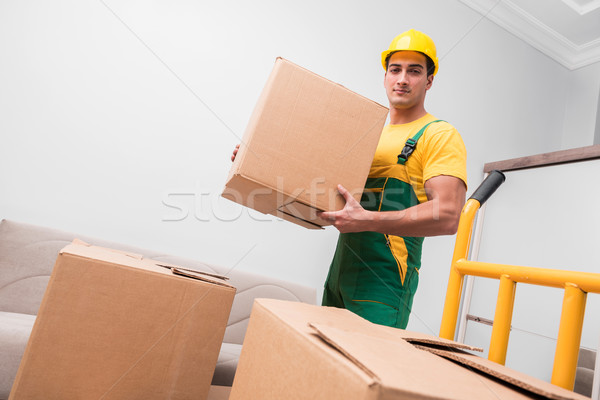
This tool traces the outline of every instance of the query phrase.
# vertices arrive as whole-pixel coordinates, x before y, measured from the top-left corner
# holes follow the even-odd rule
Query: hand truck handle
[[[482,206],[489,198],[498,188],[498,187],[504,183],[505,179],[505,175],[501,171],[497,170],[492,170],[489,174],[471,196],[469,199],[474,199],[478,201]]]

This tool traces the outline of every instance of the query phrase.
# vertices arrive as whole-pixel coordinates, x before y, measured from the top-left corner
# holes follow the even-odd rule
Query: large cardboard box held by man
[[[68,245],[59,254],[10,395],[11,400],[36,399],[205,399],[208,394],[235,291],[221,279],[146,259],[140,255],[124,253],[87,245],[80,242]]]
[[[253,399],[270,400],[341,400],[452,399],[456,400],[541,399],[587,399],[585,397],[465,352],[476,349],[466,345],[432,336],[373,324],[344,309],[331,308],[276,300],[260,299],[255,301],[229,400]]]
[[[271,214],[309,228],[319,228],[330,223],[317,217],[317,211],[341,210],[346,202],[338,193],[336,185],[341,184],[359,201],[382,130],[386,120],[388,109],[345,88],[279,57],[254,110],[245,132],[239,151],[230,172],[223,196],[229,199],[266,214]]]

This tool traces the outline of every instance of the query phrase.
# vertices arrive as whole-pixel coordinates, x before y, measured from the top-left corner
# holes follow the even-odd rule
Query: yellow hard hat
[[[382,64],[385,70],[386,68],[386,60],[389,55],[397,51],[414,51],[422,53],[431,58],[435,66],[433,74],[436,75],[438,68],[438,62],[435,45],[432,39],[422,32],[411,29],[394,38],[392,41],[388,50],[382,52]]]

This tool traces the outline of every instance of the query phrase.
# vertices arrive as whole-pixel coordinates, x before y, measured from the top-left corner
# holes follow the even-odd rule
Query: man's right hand
[[[234,161],[239,150],[240,144],[238,144],[233,151],[233,153],[231,157],[231,161],[233,162]]]

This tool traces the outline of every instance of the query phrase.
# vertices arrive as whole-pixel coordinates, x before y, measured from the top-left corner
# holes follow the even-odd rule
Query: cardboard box
[[[248,123],[240,148],[229,175],[223,197],[267,214],[271,214],[309,228],[319,228],[330,223],[317,217],[317,210],[326,211],[343,209],[345,202],[336,189],[340,183],[359,200],[369,171],[382,129],[387,117],[388,109],[345,88],[279,57]]]
[[[235,291],[220,278],[153,261],[138,255],[118,252],[79,243],[68,244],[59,254],[11,392],[10,399],[205,399],[208,394]]]
[[[260,299],[255,301],[231,393],[230,400],[249,399],[326,399],[330,400],[363,399],[462,399],[466,400],[529,399],[587,399],[582,396],[470,354],[464,350],[477,350],[466,345],[431,336],[373,324],[346,310],[275,300]]]

